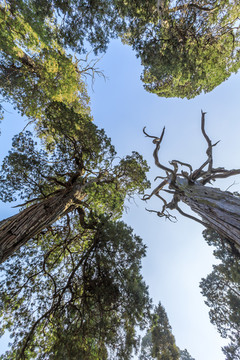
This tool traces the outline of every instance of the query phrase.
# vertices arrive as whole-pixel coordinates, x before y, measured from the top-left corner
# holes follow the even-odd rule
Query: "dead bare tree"
[[[160,137],[150,136],[144,128],[143,131],[146,136],[153,139],[155,146],[153,154],[156,166],[165,172],[165,176],[158,176],[162,181],[152,192],[150,195],[144,195],[143,199],[148,200],[154,195],[161,199],[163,205],[160,211],[146,209],[151,212],[155,212],[158,216],[167,218],[172,221],[177,220],[168,210],[176,209],[181,214],[217,231],[221,236],[230,240],[235,246],[240,254],[240,198],[232,193],[212,187],[206,185],[219,178],[226,178],[235,175],[240,174],[240,169],[227,170],[222,167],[214,168],[212,150],[217,143],[213,145],[205,130],[205,114],[207,113],[202,112],[201,121],[201,130],[208,146],[206,151],[207,159],[199,168],[193,171],[191,165],[174,159],[170,163],[172,169],[161,164],[159,160],[159,149],[164,135],[165,127],[163,129]],[[186,204],[196,213],[200,216],[201,220],[184,212],[179,206],[180,201]],[[172,194],[172,199],[169,203],[160,195],[160,191],[164,191]],[[179,171],[179,166],[187,168],[187,171]],[[168,189],[163,188],[168,184]]]

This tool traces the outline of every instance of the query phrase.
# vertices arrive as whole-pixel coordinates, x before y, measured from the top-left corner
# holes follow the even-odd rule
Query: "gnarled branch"
[[[161,211],[149,210],[147,211],[154,212],[160,217],[164,217],[171,220],[176,217],[171,217],[167,209],[171,210],[176,209],[182,215],[200,223],[204,226],[213,228],[222,236],[227,237],[233,242],[237,249],[240,249],[240,200],[235,197],[229,192],[214,188],[205,186],[206,184],[221,178],[225,178],[240,174],[240,169],[235,169],[227,170],[223,167],[213,168],[213,158],[212,149],[218,142],[213,144],[205,130],[205,112],[201,112],[201,131],[207,143],[207,160],[198,168],[194,172],[190,164],[176,160],[171,161],[172,170],[159,163],[158,155],[165,128],[163,130],[160,138],[148,135],[144,129],[144,133],[147,137],[154,138],[153,142],[156,146],[153,153],[155,164],[166,173],[165,177],[160,176],[155,179],[160,178],[164,180],[154,189],[150,195],[144,196],[144,200],[148,200],[155,194],[164,204]],[[181,201],[188,205],[194,212],[200,216],[203,220],[197,218],[184,212],[177,204]],[[171,194],[173,199],[169,203],[158,193],[162,190]],[[189,172],[185,171],[178,172],[179,165],[188,167]],[[163,189],[167,182],[169,189]]]
[[[158,157],[158,153],[160,149],[160,145],[162,141],[164,134],[165,130],[165,126],[163,129],[160,138],[159,138],[155,136],[151,136],[148,134],[147,133],[145,129],[147,128],[145,127],[143,128],[143,132],[146,136],[154,139],[153,142],[156,146],[154,152],[153,151],[153,155],[155,162],[156,166],[157,166],[163,170],[172,174],[175,172],[171,169],[161,164]]]

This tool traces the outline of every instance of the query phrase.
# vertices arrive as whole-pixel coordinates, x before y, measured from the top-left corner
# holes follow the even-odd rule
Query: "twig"
[[[225,191],[228,191],[230,187],[235,186],[233,185],[237,185],[239,184],[234,181],[230,186],[229,185]]]
[[[168,211],[165,213],[163,213],[159,211],[154,210],[150,210],[146,208],[144,209],[149,212],[153,212],[157,214],[157,216],[162,217],[164,217],[172,222],[177,222],[177,218],[169,213]]]

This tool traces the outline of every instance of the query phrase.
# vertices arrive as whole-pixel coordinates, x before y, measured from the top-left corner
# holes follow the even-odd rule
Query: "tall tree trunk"
[[[4,261],[16,251],[17,249],[42,230],[50,225],[67,213],[77,207],[77,202],[83,199],[86,195],[83,191],[85,187],[75,183],[70,189],[63,190],[51,197],[45,199],[38,203],[32,205],[17,214],[6,219],[0,222],[0,262]]]
[[[215,180],[240,174],[240,169],[235,169],[227,170],[223,167],[213,168],[213,158],[212,149],[219,142],[212,143],[205,130],[205,114],[207,113],[202,112],[201,121],[201,131],[207,143],[207,160],[197,169],[193,171],[192,166],[188,163],[177,160],[170,161],[171,168],[164,165],[159,161],[159,155],[160,145],[164,137],[165,127],[163,129],[160,137],[152,136],[147,133],[145,127],[143,130],[144,134],[148,137],[153,139],[155,147],[153,154],[156,166],[165,172],[165,176],[159,176],[163,181],[152,191],[150,195],[144,194],[143,200],[149,200],[154,194],[163,202],[162,211],[147,210],[151,212],[156,212],[158,216],[169,219],[176,218],[170,214],[168,210],[176,209],[181,214],[199,222],[203,225],[211,228],[217,231],[220,235],[233,243],[240,256],[240,197],[235,196],[227,191],[221,191],[221,189],[205,186]],[[191,215],[187,214],[179,208],[178,202],[183,201],[196,213],[202,218],[202,221]],[[173,194],[172,200],[168,203],[159,193],[163,188],[167,183],[170,190],[163,189],[167,192]],[[188,170],[179,172],[179,166],[184,167]]]
[[[237,249],[240,251],[240,198],[226,191],[222,191],[217,188],[205,186],[200,183],[196,182],[193,184],[189,184],[187,179],[177,178],[176,184],[182,194],[178,197],[185,203],[196,213],[201,217],[203,221],[225,238],[231,239],[234,243]]]

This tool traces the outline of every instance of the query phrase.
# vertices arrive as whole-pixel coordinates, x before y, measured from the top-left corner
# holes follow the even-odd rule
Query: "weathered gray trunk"
[[[231,194],[230,192],[222,191],[218,188],[208,187],[196,182],[197,183],[189,185],[187,179],[177,178],[176,184],[182,192],[180,196],[181,200],[189,206],[196,213],[202,218],[205,223],[215,230],[221,235],[226,238],[233,241],[237,249],[240,251],[240,198]]]
[[[73,210],[76,206],[76,202],[83,199],[85,195],[83,192],[83,186],[76,184],[68,190],[63,190],[55,195],[30,206],[17,214],[0,222],[0,262],[4,261],[11,255],[21,246],[34,236],[60,218],[68,212]]]

